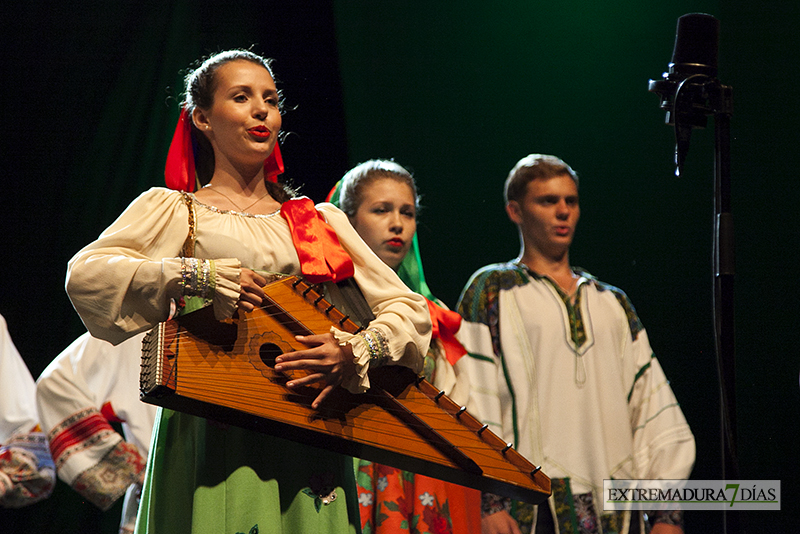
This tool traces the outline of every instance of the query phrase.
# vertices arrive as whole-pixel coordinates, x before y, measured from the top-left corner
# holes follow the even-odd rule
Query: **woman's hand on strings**
[[[283,354],[276,359],[275,371],[307,370],[309,375],[293,379],[286,384],[291,388],[297,388],[316,383],[323,383],[324,387],[312,403],[312,408],[317,409],[320,404],[342,381],[345,376],[355,372],[355,364],[352,349],[349,344],[339,345],[334,336],[330,333],[316,335],[304,336],[296,336],[297,340],[311,347],[303,350]]]
[[[266,279],[257,273],[249,269],[243,268],[240,273],[240,296],[237,304],[240,309],[246,312],[252,311],[257,307],[261,306],[265,294],[262,288],[266,285]]]

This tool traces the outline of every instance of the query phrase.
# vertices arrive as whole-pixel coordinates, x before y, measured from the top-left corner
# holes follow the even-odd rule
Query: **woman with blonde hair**
[[[433,336],[430,348],[424,359],[423,376],[458,403],[465,404],[468,396],[467,384],[457,380],[456,363],[466,352],[454,336],[462,319],[433,296],[425,281],[416,234],[416,223],[419,199],[414,178],[404,167],[390,160],[369,160],[349,170],[328,197],[341,207],[358,233],[378,257],[394,270],[409,288],[426,297],[433,326]],[[480,531],[480,492],[440,480],[359,459],[356,464],[362,530],[374,534],[408,532],[420,532],[468,534]]]

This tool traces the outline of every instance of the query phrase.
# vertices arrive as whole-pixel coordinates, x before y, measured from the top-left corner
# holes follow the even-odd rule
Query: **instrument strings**
[[[262,376],[275,383],[280,383],[285,374],[270,369],[267,375],[253,359],[261,360],[258,354],[250,354],[247,360],[230,358],[220,351],[217,361],[220,368],[206,370],[177,365],[183,390],[188,394],[202,398],[206,390],[216,390],[221,398],[246,408],[251,407],[250,411],[269,403],[295,410],[282,418],[280,413],[274,413],[276,420],[293,424],[291,415],[305,417],[311,409],[287,400],[287,396],[306,396],[308,406],[321,389],[310,385],[299,390],[291,390],[283,386],[265,387],[263,381],[253,381],[242,378],[253,367],[260,371]],[[433,426],[442,436],[458,445],[459,449],[469,451],[471,456],[482,459],[485,464],[496,464],[496,470],[511,473],[518,472],[519,468],[514,469],[498,461],[497,451],[488,444],[484,447],[469,445],[464,436],[472,436],[477,433],[464,426],[457,418],[438,406],[420,391],[421,400],[404,398],[404,404],[412,406],[414,412],[426,418],[432,418],[442,423]],[[342,409],[331,402],[324,405],[324,417],[334,425],[338,419],[354,431],[365,430],[373,439],[362,437],[360,441],[368,445],[380,447],[408,438],[399,436],[396,421],[381,418],[378,410],[360,413],[358,418],[347,418],[348,410]],[[356,395],[361,402],[380,404],[383,411],[399,417],[400,410],[384,405],[382,395],[369,391]],[[208,358],[208,354],[200,355],[200,351],[189,343],[185,343],[180,347],[184,357],[197,356]],[[417,449],[417,455],[435,463],[440,456],[427,454]],[[225,375],[240,376],[236,389],[230,389],[230,379]],[[175,343],[188,333],[180,330],[175,336]],[[427,441],[421,437],[413,437],[421,445],[428,445]]]
[[[295,336],[329,332],[332,325],[355,335],[360,329],[349,317],[326,301],[322,290],[297,278],[267,285],[265,305],[251,312],[240,312],[234,328],[239,332],[232,341],[236,349],[230,353],[200,340],[201,351],[194,336],[180,326],[175,330],[165,330],[164,349],[178,355],[170,370],[178,376],[168,377],[165,383],[176,383],[182,395],[223,405],[259,417],[347,439],[384,450],[397,451],[414,451],[413,457],[449,467],[457,466],[458,461],[413,428],[427,425],[457,450],[488,470],[484,475],[529,487],[537,469],[497,436],[433,387],[426,383],[408,384],[395,409],[389,394],[377,388],[357,395],[326,399],[318,412],[309,407],[324,386],[317,384],[288,389],[284,383],[297,375],[314,373],[314,369],[281,373],[273,369],[276,347],[282,354],[312,347],[296,340]],[[420,423],[409,423],[407,417],[409,411],[416,415]],[[262,359],[262,347],[266,344],[274,345]],[[203,362],[199,365],[181,364],[181,360]],[[439,393],[433,398],[421,386]],[[321,420],[325,424],[306,424],[313,419]],[[208,391],[213,391],[216,400],[209,400]],[[245,332],[255,332],[247,340]],[[264,406],[271,406],[267,415]]]

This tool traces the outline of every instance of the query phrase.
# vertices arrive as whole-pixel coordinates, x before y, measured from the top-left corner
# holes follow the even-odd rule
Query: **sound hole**
[[[260,357],[263,363],[272,369],[274,367],[276,358],[283,353],[280,347],[273,343],[266,343],[261,346],[259,351],[260,353]]]

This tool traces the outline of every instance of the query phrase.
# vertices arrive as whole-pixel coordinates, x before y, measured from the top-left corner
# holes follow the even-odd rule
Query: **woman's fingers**
[[[336,364],[340,362],[342,358],[342,350],[331,333],[322,334],[306,336],[296,336],[296,339],[302,343],[309,346],[309,348],[283,354],[276,359],[276,370],[288,370],[314,368],[319,368]]]
[[[343,377],[345,352],[331,333],[317,335],[305,336],[297,336],[298,341],[311,346],[310,348],[283,354],[276,358],[275,370],[281,372],[296,370],[308,370],[309,374],[302,377],[294,378],[287,383],[287,387],[296,388],[316,383],[326,384],[323,390],[315,400],[313,406],[317,405],[329,394],[331,389],[340,383]]]
[[[322,381],[325,381],[326,375],[322,373],[314,373],[306,376],[291,380],[290,382],[287,382],[287,387],[296,388]]]
[[[239,307],[245,311],[251,311],[262,304],[265,294],[262,288],[266,283],[266,279],[262,276],[249,269],[242,269],[240,275],[240,288]]]
[[[291,379],[286,385],[290,388],[296,388],[317,383],[324,384],[323,388],[312,403],[312,408],[316,409],[342,381],[345,375],[355,372],[355,362],[350,344],[340,345],[331,333],[304,336],[296,336],[297,341],[309,346],[309,348],[283,354],[276,358],[275,370],[281,372],[296,370],[309,370],[309,375]]]
[[[316,410],[324,400],[332,392],[335,387],[334,385],[328,385],[321,391],[312,403],[311,407]]]

